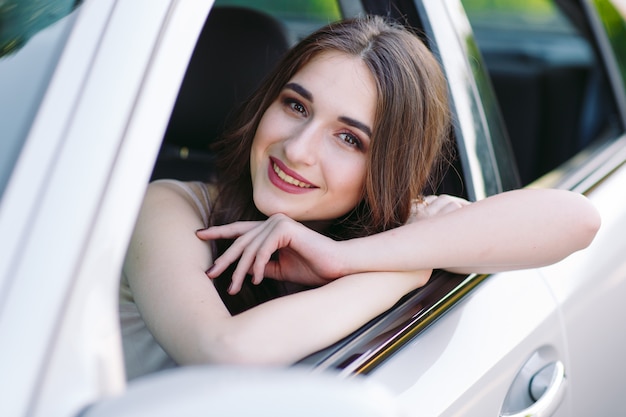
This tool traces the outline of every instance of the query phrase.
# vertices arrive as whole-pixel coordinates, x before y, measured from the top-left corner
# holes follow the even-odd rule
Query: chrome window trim
[[[329,369],[339,370],[341,377],[359,374],[368,374],[453,307],[486,279],[491,275],[457,275],[444,271],[436,271],[427,285],[407,295],[392,308],[360,329],[348,338],[301,362],[314,367],[316,372],[322,372]],[[379,335],[387,335],[383,341],[379,341]]]
[[[608,176],[626,163],[626,133],[623,133],[615,140],[606,141],[594,147],[585,149],[562,165],[531,184],[532,187],[551,188],[558,188],[572,190],[583,194],[587,194],[605,180]]]

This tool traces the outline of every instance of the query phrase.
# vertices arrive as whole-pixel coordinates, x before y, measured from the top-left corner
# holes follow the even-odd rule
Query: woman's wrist
[[[377,265],[379,255],[385,248],[373,248],[368,244],[369,237],[363,238],[357,238],[338,242],[340,246],[337,257],[339,260],[341,276],[352,275],[367,272],[374,272],[383,271],[384,269]]]
[[[405,225],[385,232],[341,242],[343,244],[341,256],[342,270],[346,275],[367,272],[392,272],[415,271],[434,268],[433,266],[424,264],[418,260],[418,253],[422,254],[428,249],[420,246],[422,241],[413,237],[420,234],[415,231],[416,225]]]

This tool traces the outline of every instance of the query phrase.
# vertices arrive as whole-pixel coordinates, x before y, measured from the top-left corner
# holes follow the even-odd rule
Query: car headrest
[[[194,149],[208,149],[209,144],[222,133],[227,116],[245,100],[258,86],[263,78],[273,67],[289,46],[285,29],[279,21],[270,16],[258,11],[237,7],[215,7],[210,13],[193,54],[171,117],[164,142]]]

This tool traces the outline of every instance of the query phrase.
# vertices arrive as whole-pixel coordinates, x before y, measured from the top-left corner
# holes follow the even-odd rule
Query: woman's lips
[[[319,188],[307,180],[285,166],[280,160],[270,157],[268,169],[268,175],[271,182],[278,188],[286,192],[293,193],[302,193],[314,190],[314,189]]]

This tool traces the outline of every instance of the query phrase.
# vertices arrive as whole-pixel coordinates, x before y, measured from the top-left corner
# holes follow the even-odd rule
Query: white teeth
[[[275,164],[273,164],[273,169],[276,173],[280,179],[287,183],[303,188],[311,188],[311,184],[304,183],[290,176],[283,171]]]

